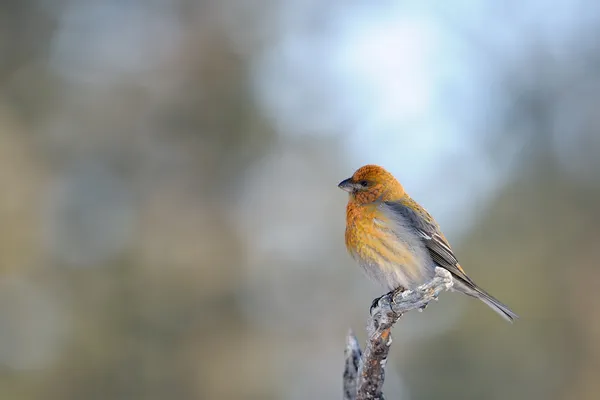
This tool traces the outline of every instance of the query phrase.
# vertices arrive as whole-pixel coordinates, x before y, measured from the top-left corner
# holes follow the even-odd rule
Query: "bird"
[[[381,166],[370,164],[358,168],[351,177],[340,182],[338,187],[349,193],[346,214],[345,244],[349,253],[358,263],[370,278],[377,282],[392,293],[407,290],[413,290],[434,277],[436,267],[440,267],[451,273],[453,280],[453,290],[481,300],[506,320],[510,322],[518,318],[517,314],[504,304],[479,287],[467,274],[458,261],[449,243],[434,218],[417,202],[411,198],[397,179]],[[373,301],[372,309],[377,303],[378,298]]]

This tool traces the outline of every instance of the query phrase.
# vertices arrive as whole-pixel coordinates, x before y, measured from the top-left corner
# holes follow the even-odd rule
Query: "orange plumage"
[[[458,262],[447,240],[432,216],[406,193],[402,185],[387,170],[375,165],[366,165],[357,170],[352,177],[340,182],[339,187],[348,192],[349,196],[346,212],[346,225],[345,240],[348,251],[359,263],[368,275],[389,290],[413,289],[433,277],[436,267],[446,268],[453,276],[455,290],[480,299],[506,319],[511,321],[518,316],[506,306],[477,286],[467,275]]]

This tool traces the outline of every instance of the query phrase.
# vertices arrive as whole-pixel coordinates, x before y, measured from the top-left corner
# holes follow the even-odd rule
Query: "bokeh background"
[[[5,0],[0,10],[0,400],[128,399],[340,399],[345,334],[351,326],[362,340],[370,301],[382,291],[364,278],[343,247],[345,194],[335,186],[363,163],[380,163],[394,173],[412,195],[439,219],[463,264],[477,282],[512,307],[522,318],[512,327],[480,303],[449,293],[425,312],[407,316],[396,326],[384,392],[393,399],[600,399],[600,57],[600,6],[594,0],[511,1],[198,0]]]

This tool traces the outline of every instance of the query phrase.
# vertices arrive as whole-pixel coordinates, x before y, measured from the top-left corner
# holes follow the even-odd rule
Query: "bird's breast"
[[[345,238],[348,250],[370,276],[391,290],[400,286],[411,288],[416,284],[422,283],[424,277],[429,275],[430,264],[421,245],[417,243],[411,233],[402,229],[402,226],[391,220],[378,209],[376,205],[360,206],[349,204],[347,211],[347,224]]]

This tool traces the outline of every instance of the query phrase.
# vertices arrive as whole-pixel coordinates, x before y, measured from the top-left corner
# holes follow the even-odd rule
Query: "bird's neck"
[[[377,186],[370,189],[372,190],[359,192],[351,195],[349,201],[353,202],[357,205],[366,205],[380,202],[393,201],[401,201],[411,199],[402,188],[398,189],[385,189]]]

